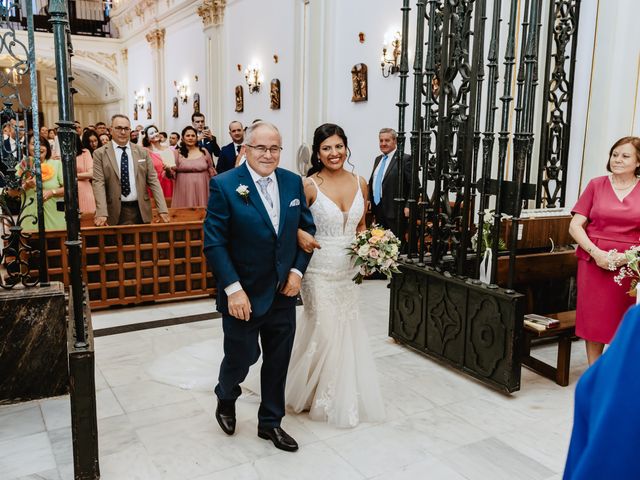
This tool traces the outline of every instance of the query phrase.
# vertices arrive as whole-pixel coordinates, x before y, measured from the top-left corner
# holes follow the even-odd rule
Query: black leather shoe
[[[216,419],[218,423],[224,432],[228,435],[233,435],[235,431],[236,424],[235,403],[231,402],[223,402],[218,399],[218,403],[215,414]]]
[[[298,450],[298,443],[280,427],[270,428],[264,428],[258,427],[258,437],[267,440],[271,440],[276,448],[286,451],[293,452]]]

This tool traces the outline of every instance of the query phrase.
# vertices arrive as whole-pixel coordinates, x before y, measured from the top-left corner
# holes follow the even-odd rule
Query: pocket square
[[[146,159],[138,159],[137,162],[140,163],[146,162]]]
[[[294,199],[290,202],[289,207],[295,207],[300,205],[300,200],[298,199]]]

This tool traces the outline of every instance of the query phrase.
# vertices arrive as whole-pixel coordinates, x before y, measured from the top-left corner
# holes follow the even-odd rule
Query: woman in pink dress
[[[212,176],[216,175],[216,171],[213,165],[212,159],[208,151],[198,146],[197,133],[193,127],[189,126],[182,130],[182,140],[179,151],[180,155],[172,171],[176,179],[174,193],[172,201],[172,207],[206,207],[209,195],[209,181]]]
[[[77,142],[76,165],[78,184],[78,193],[79,207],[81,214],[95,214],[96,206],[91,182],[93,178],[93,160],[91,152],[87,148],[83,148],[83,146],[79,136],[77,136]]]
[[[594,178],[589,183],[572,210],[573,216],[569,231],[578,244],[576,254],[578,258],[577,289],[576,334],[585,339],[588,361],[590,365],[600,357],[606,344],[610,343],[625,312],[635,301],[627,292],[631,288],[628,280],[621,287],[613,279],[624,260],[623,252],[632,246],[640,244],[640,190],[638,183],[640,172],[640,137],[623,137],[611,147],[607,169],[611,175]]]
[[[177,152],[161,144],[161,138],[158,130],[155,125],[150,125],[144,130],[144,134],[142,142],[144,147],[146,147],[150,155],[166,200],[169,201],[173,198],[174,181],[171,177],[171,167],[175,166],[178,156]]]

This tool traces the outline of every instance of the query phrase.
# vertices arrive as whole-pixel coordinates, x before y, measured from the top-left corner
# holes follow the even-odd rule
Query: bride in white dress
[[[303,279],[301,293],[304,305],[303,313],[298,316],[296,335],[288,371],[285,398],[288,409],[297,413],[308,411],[312,420],[325,421],[337,427],[353,427],[363,421],[373,422],[383,420],[385,416],[384,404],[380,391],[375,363],[370,349],[368,336],[359,312],[358,301],[358,288],[352,279],[356,272],[347,251],[357,232],[365,228],[365,204],[367,197],[367,184],[364,179],[344,170],[348,149],[347,139],[342,128],[333,124],[324,124],[316,129],[314,136],[312,168],[304,182],[305,194],[317,228],[315,239],[299,230],[300,247],[310,251],[317,246]],[[216,382],[216,368],[223,356],[220,340],[209,340],[178,349],[157,359],[147,369],[154,380],[186,389],[211,391]],[[245,389],[259,394],[259,364],[255,364],[243,385]]]
[[[306,197],[317,228],[315,239],[321,248],[316,249],[303,279],[301,293],[305,310],[298,320],[292,355],[288,372],[285,397],[288,408],[296,412],[309,411],[310,418],[341,427],[354,427],[361,421],[378,421],[384,419],[384,405],[380,392],[375,363],[371,352],[367,333],[359,313],[358,300],[358,288],[352,279],[356,272],[346,251],[358,232],[365,229],[365,207],[367,196],[367,184],[365,180],[345,170],[348,148],[347,139],[341,127],[333,124],[324,124],[316,129],[313,142],[312,167],[304,184]],[[301,231],[298,240],[304,248],[309,249],[313,239]]]

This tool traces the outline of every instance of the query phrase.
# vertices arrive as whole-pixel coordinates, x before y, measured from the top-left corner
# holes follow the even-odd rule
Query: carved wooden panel
[[[474,377],[494,388],[509,392],[517,391],[520,387],[520,347],[522,331],[524,296],[518,293],[506,293],[502,288],[489,288],[485,285],[438,272],[431,268],[421,268],[411,265],[400,265],[401,274],[394,277],[392,283],[390,335],[398,340],[427,355],[445,363]]]

